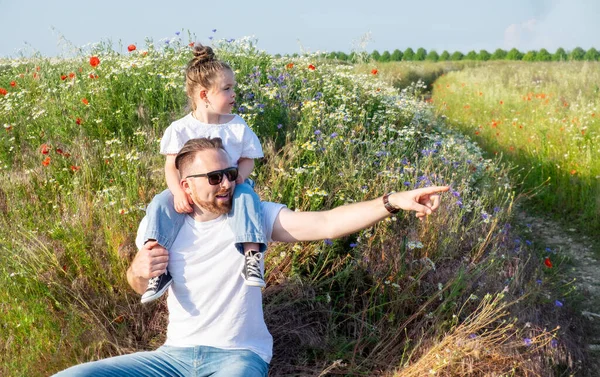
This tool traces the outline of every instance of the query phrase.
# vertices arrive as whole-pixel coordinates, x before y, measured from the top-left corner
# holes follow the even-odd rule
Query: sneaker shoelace
[[[151,278],[149,279],[148,284],[147,290],[155,290],[158,285],[160,276],[156,276],[158,277]]]
[[[261,277],[260,266],[260,261],[262,257],[262,253],[258,252],[248,252],[246,255],[246,262],[248,271],[247,271],[249,276],[254,276]]]

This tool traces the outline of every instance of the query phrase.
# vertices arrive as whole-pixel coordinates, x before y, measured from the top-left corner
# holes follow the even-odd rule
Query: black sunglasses
[[[213,171],[206,173],[189,175],[185,178],[206,177],[208,178],[208,183],[211,185],[216,185],[221,184],[224,174],[231,183],[236,180],[238,176],[238,167],[230,167],[222,170]]]

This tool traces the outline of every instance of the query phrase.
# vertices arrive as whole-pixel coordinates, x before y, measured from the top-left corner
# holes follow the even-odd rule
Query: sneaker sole
[[[245,285],[256,287],[261,287],[261,288],[266,286],[266,283],[263,281],[265,280],[259,280],[254,278],[246,279],[243,274],[242,272],[240,275],[244,281]]]
[[[147,303],[155,300],[161,297],[172,283],[172,280],[166,284],[163,288],[152,295],[144,297],[144,294],[141,299],[141,303]]]

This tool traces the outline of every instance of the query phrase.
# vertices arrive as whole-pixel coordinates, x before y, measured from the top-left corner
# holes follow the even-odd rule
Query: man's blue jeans
[[[240,253],[244,254],[243,243],[258,243],[261,253],[266,250],[267,241],[263,231],[262,213],[260,199],[253,189],[254,182],[247,178],[245,183],[236,185],[233,197],[232,209],[228,215],[228,222],[235,236],[236,247]],[[145,235],[145,240],[154,239],[165,248],[169,250],[184,222],[186,214],[179,214],[174,207],[174,199],[171,191],[167,189],[154,197],[151,203],[147,207],[146,214],[148,221],[148,226]]]
[[[256,354],[248,350],[225,350],[207,346],[183,347],[162,346],[155,351],[135,353],[77,365],[58,373],[53,377],[148,377],[179,376],[200,377],[204,376],[219,377],[267,377],[269,365]]]

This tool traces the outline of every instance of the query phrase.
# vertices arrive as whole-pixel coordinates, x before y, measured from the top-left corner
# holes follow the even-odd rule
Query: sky
[[[354,0],[304,0],[300,1],[268,0],[243,1],[235,0],[190,1],[122,0],[85,1],[77,0],[0,0],[2,32],[0,36],[0,57],[28,56],[37,51],[45,56],[66,56],[70,45],[78,47],[104,41],[112,41],[114,48],[121,52],[131,43],[143,48],[147,37],[157,41],[174,37],[178,31],[186,43],[190,32],[193,40],[205,44],[211,44],[210,35],[217,39],[238,39],[249,35],[256,39],[258,48],[272,54],[284,54],[363,50],[369,52],[423,47],[427,50],[460,52],[516,48],[522,51],[545,49],[553,53],[559,46],[569,51],[576,47],[600,49],[600,0],[429,0],[425,1],[385,0],[360,1]]]

